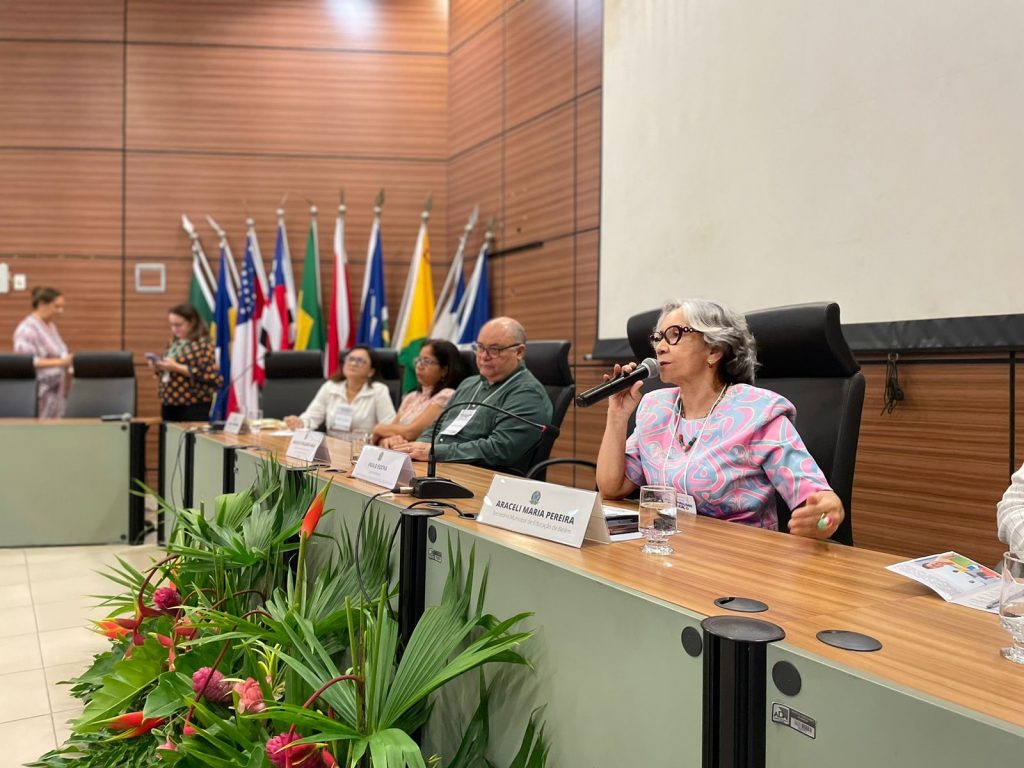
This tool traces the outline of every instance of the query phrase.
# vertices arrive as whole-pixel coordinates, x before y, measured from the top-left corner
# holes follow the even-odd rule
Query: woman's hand
[[[620,392],[608,398],[608,419],[618,419],[625,422],[636,408],[641,400],[640,390],[643,385],[643,381],[638,381],[630,388]],[[616,364],[611,375],[605,374],[602,380],[606,382],[621,375],[628,375],[638,366],[634,363],[629,363],[624,366]]]
[[[410,444],[408,442],[402,435],[394,435],[383,439],[378,443],[381,447],[393,450],[401,450]]]
[[[153,363],[153,367],[159,371],[164,372],[171,372],[186,376],[190,375],[190,371],[186,366],[175,361],[173,358],[167,357]]]
[[[810,538],[825,539],[831,536],[846,516],[839,498],[833,491],[822,491],[810,495],[805,502],[792,512],[788,527],[791,534]]]
[[[286,416],[284,420],[285,424],[289,430],[296,430],[300,429],[304,426],[302,421],[299,417],[292,415]]]

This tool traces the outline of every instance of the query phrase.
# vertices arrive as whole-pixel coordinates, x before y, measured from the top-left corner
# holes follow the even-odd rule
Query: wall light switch
[[[5,263],[0,263],[0,294],[5,294],[10,290],[9,281],[9,265]]]
[[[18,273],[13,275],[13,290],[18,291],[24,291],[27,287],[27,281],[25,273]]]

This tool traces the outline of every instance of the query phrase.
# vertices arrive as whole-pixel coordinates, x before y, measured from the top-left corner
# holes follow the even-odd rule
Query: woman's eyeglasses
[[[684,335],[701,333],[695,329],[688,326],[670,325],[662,330],[656,331],[649,335],[649,341],[653,347],[663,339],[671,346],[677,345]]]
[[[345,362],[357,366],[361,366],[370,365],[370,360],[357,357],[346,356]]]
[[[418,357],[413,360],[415,366],[422,366],[427,367],[436,365],[440,365],[439,361],[426,357]]]

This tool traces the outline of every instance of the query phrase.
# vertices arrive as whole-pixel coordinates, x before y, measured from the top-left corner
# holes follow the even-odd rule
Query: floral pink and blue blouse
[[[731,384],[707,420],[678,417],[679,391],[676,387],[656,390],[645,395],[637,409],[635,429],[626,442],[626,477],[636,485],[666,484],[693,496],[699,514],[770,529],[777,530],[776,490],[791,510],[797,507],[815,492],[831,490],[825,478],[794,427],[796,411],[792,403],[776,393],[747,384]]]

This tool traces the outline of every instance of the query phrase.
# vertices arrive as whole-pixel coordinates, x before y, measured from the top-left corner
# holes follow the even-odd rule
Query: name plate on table
[[[286,457],[311,463],[317,461],[323,462],[329,465],[331,460],[325,441],[326,434],[309,430],[296,430],[286,450]]]
[[[398,485],[407,485],[414,475],[412,463],[410,456],[404,453],[377,447],[367,446],[361,452],[351,476],[388,489],[394,488]]]
[[[536,481],[495,475],[476,520],[497,527],[575,547],[581,546],[592,515],[601,515],[598,493]]]
[[[248,423],[244,415],[240,412],[236,412],[229,415],[226,421],[223,429],[224,433],[237,435],[242,434],[246,434],[250,431]]]

